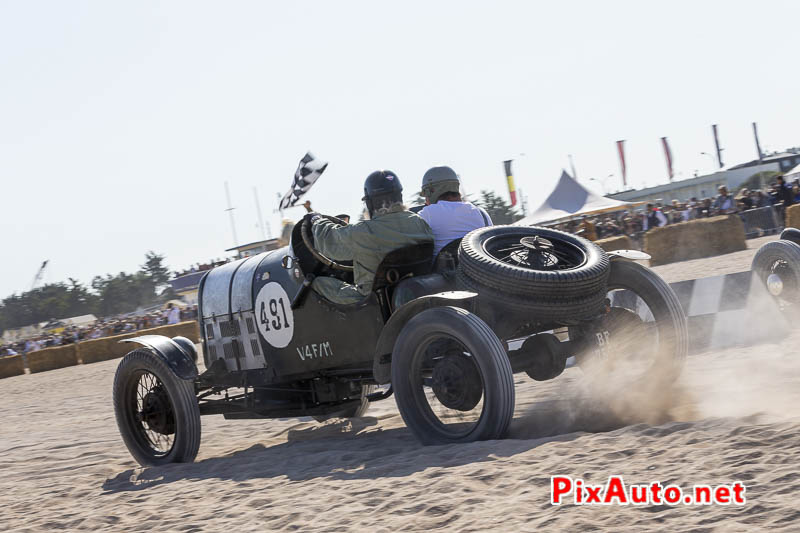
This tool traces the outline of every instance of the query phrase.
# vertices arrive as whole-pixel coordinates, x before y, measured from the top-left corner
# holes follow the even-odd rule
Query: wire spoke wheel
[[[196,456],[199,446],[201,435],[199,408],[193,382],[179,378],[161,357],[146,349],[138,349],[127,354],[118,366],[113,385],[113,396],[116,419],[121,436],[132,456],[142,465],[155,465],[176,462],[192,462]]]
[[[168,454],[174,446],[175,426],[175,414],[174,409],[163,384],[158,377],[148,371],[141,371],[136,382],[135,395],[136,406],[134,410],[140,436],[151,449],[156,456],[162,456]]]
[[[537,235],[521,237],[515,234],[502,234],[487,239],[483,244],[484,252],[500,262],[532,270],[548,271],[569,270],[581,267],[586,263],[587,259],[586,253],[577,245],[552,236],[548,238]]]

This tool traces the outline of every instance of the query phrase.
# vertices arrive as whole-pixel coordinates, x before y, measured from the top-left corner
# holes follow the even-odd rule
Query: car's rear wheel
[[[607,312],[590,326],[569,328],[570,339],[578,339],[580,348],[576,355],[578,364],[590,374],[606,382],[608,386],[620,390],[632,386],[652,386],[671,383],[680,375],[688,352],[688,331],[686,318],[679,300],[667,283],[651,270],[637,263],[624,260],[613,260],[611,264],[611,269],[608,281]]]
[[[162,359],[147,349],[138,349],[126,354],[117,369],[113,387],[113,397],[116,419],[121,436],[133,457],[143,466],[157,465],[175,462],[192,462],[197,455],[201,436],[200,414],[193,383],[177,377]]]
[[[513,415],[515,399],[512,370],[506,353],[500,341],[485,322],[475,315],[465,310],[453,307],[439,307],[424,311],[413,318],[405,325],[395,344],[392,356],[392,385],[400,413],[407,426],[423,444],[441,444],[503,438]]]

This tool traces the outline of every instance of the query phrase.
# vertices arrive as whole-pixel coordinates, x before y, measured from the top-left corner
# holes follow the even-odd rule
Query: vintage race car
[[[562,373],[570,356],[596,379],[617,380],[620,387],[673,381],[680,372],[688,349],[686,318],[674,293],[655,273],[633,260],[636,254],[621,252],[608,254],[593,243],[566,233],[537,227],[497,226],[478,229],[445,247],[436,259],[429,244],[405,248],[388,253],[377,273],[373,292],[360,303],[344,306],[326,300],[309,288],[315,276],[333,276],[352,281],[352,267],[323,256],[315,250],[308,222],[297,224],[288,247],[225,264],[207,273],[199,287],[199,315],[204,371],[198,371],[196,346],[188,339],[145,336],[125,340],[142,346],[125,355],[116,372],[112,397],[121,436],[136,461],[144,465],[193,461],[199,449],[202,415],[220,414],[229,419],[295,417],[309,416],[318,420],[363,416],[371,403],[394,396],[403,421],[423,444],[439,444],[503,438],[515,410],[514,373],[525,372],[534,380],[550,380]]]

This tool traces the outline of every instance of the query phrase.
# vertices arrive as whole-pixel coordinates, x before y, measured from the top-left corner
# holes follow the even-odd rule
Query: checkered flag
[[[313,185],[318,179],[326,168],[329,163],[318,160],[308,151],[301,160],[299,165],[295,173],[293,185],[280,201],[279,209],[282,210],[295,205],[299,200]]]

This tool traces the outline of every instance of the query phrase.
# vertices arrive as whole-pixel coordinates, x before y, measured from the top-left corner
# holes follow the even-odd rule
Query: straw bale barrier
[[[151,334],[151,330],[141,330],[139,331],[81,342],[80,345],[80,358],[82,363],[86,364],[98,362],[121,357],[135,348],[135,345],[124,343],[120,343],[121,340],[141,335]]]
[[[601,247],[601,248],[607,252],[618,250],[628,250],[633,248],[630,238],[625,235],[620,235],[606,238],[595,241],[594,243]]]
[[[746,249],[744,225],[739,217],[735,215],[725,215],[714,217],[694,220],[652,229],[645,233],[644,240],[644,251],[651,256],[651,264],[655,266],[685,260],[715,256],[729,253]]]
[[[800,204],[796,204],[789,207],[785,210],[785,226],[788,227],[800,228]]]
[[[0,357],[0,379],[24,374],[25,370],[22,355],[14,355],[10,356]]]
[[[200,340],[198,323],[194,321],[187,321],[178,324],[158,327],[136,331],[114,336],[85,341],[79,344],[80,350],[80,358],[83,364],[98,362],[122,357],[131,350],[135,349],[136,345],[128,343],[120,343],[121,340],[144,335],[163,335],[168,337],[183,336],[196,343]]]
[[[72,366],[78,364],[78,350],[77,345],[72,344],[47,348],[26,354],[28,368],[31,373],[35,373]]]
[[[101,338],[68,345],[47,348],[26,354],[27,366],[31,373],[36,373],[76,365],[81,363],[85,364],[108,360],[121,357],[133,349],[134,345],[125,343],[120,345],[120,340],[143,335],[163,335],[169,337],[181,336],[186,337],[195,343],[200,342],[200,333],[198,323],[194,321],[188,321],[177,324],[157,327],[114,336]],[[25,360],[22,355],[0,357],[0,379],[25,374]]]

